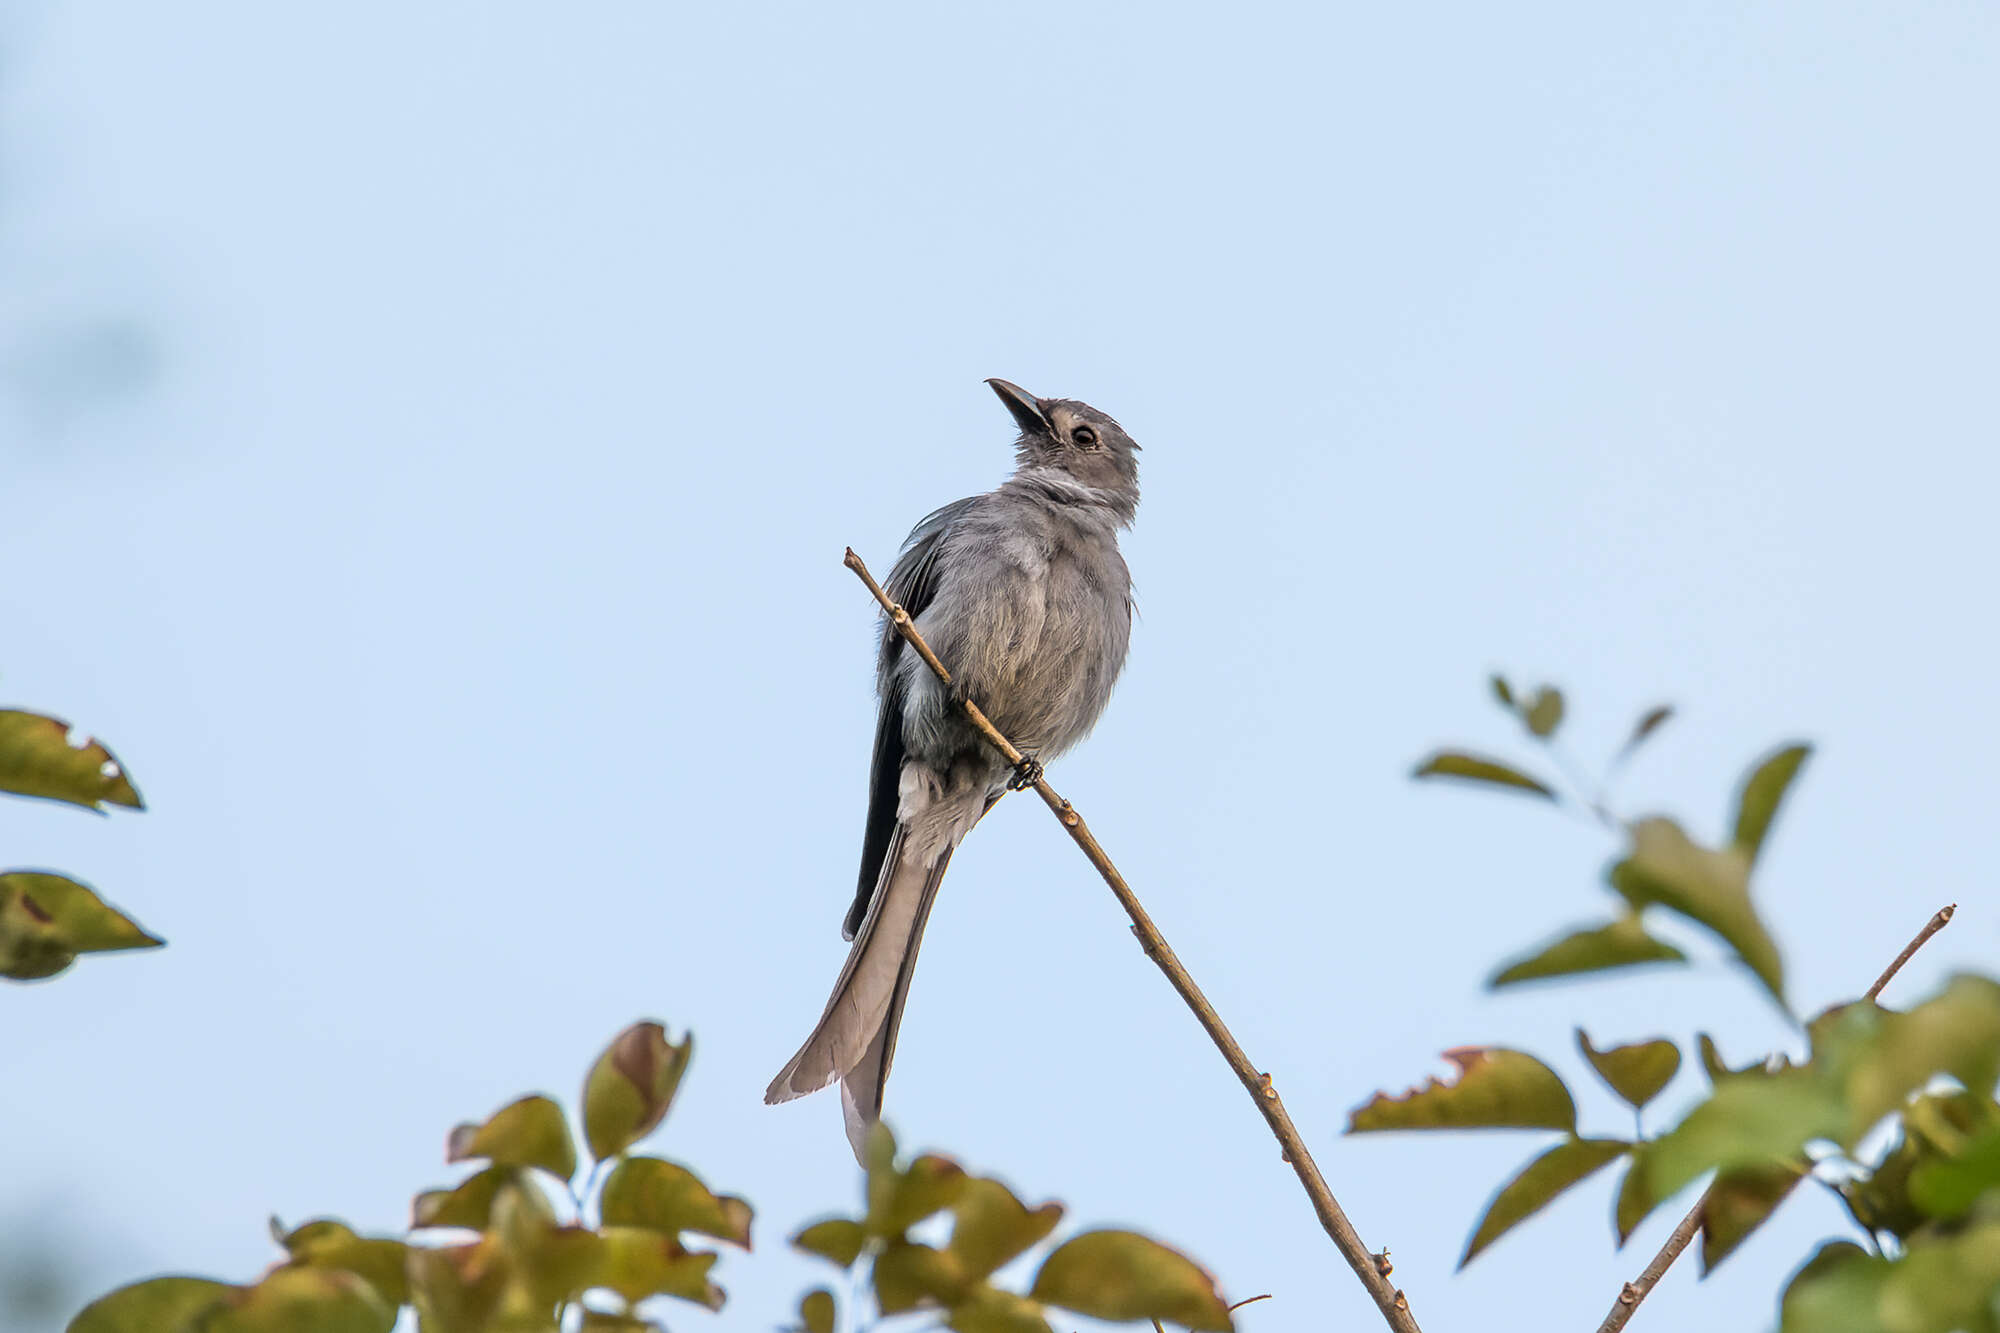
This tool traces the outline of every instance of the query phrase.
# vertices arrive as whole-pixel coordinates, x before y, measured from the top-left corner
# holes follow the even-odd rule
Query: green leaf
[[[1604,1081],[1619,1097],[1636,1110],[1641,1109],[1669,1083],[1680,1067],[1681,1053],[1671,1041],[1659,1039],[1601,1050],[1594,1048],[1584,1030],[1578,1027],[1576,1037],[1581,1052]]]
[[[1631,855],[1609,868],[1609,882],[1636,909],[1657,903],[1714,931],[1765,984],[1780,1006],[1784,1004],[1782,963],[1775,944],[1753,909],[1749,895],[1750,856],[1742,847],[1716,851],[1694,844],[1674,821],[1655,817],[1634,825]]]
[[[656,1294],[667,1295],[720,1311],[725,1301],[723,1290],[708,1280],[707,1274],[720,1257],[712,1252],[688,1252],[670,1235],[645,1228],[605,1226],[601,1234],[607,1262],[597,1283],[617,1292],[631,1302]]]
[[[1704,1275],[1715,1268],[1761,1225],[1807,1174],[1807,1164],[1803,1162],[1740,1167],[1717,1175],[1707,1190],[1703,1207],[1701,1265]]]
[[[103,902],[89,887],[66,877],[45,872],[17,871],[0,874],[0,975],[19,980],[38,980],[64,971],[80,953],[159,947],[164,943]]]
[[[1674,711],[1670,705],[1661,705],[1650,710],[1637,721],[1629,737],[1613,760],[1614,764],[1622,763],[1661,726],[1673,717]]]
[[[352,1273],[366,1280],[391,1306],[398,1307],[409,1301],[406,1273],[407,1245],[392,1238],[364,1238],[336,1219],[319,1219],[304,1224],[280,1238],[280,1243],[298,1266],[334,1269]]]
[[[1504,707],[1511,709],[1515,706],[1515,696],[1509,683],[1503,675],[1495,673],[1490,676],[1490,686],[1496,700]]]
[[[1814,1063],[1826,1065],[1830,1076],[1839,1080],[1849,1108],[1849,1122],[1837,1140],[1850,1148],[1885,1115],[1897,1109],[1936,1074],[1949,1074],[1967,1088],[1989,1095],[2000,1077],[2000,983],[1981,976],[1961,975],[1952,979],[1942,993],[1906,1012],[1886,1010],[1866,1001],[1842,1007],[1814,1021]]]
[[[566,1181],[576,1173],[577,1158],[569,1127],[559,1106],[547,1096],[531,1095],[507,1104],[482,1124],[462,1124],[453,1130],[447,1140],[447,1162],[484,1158],[498,1166],[537,1167]]]
[[[661,1023],[642,1020],[621,1032],[594,1064],[584,1087],[584,1133],[593,1158],[602,1161],[619,1153],[654,1131],[670,1108],[692,1056],[693,1040],[691,1032],[678,1046],[668,1041]]]
[[[449,1247],[412,1247],[408,1254],[408,1274],[411,1290],[411,1301],[418,1313],[421,1333],[482,1333],[487,1330],[509,1286],[510,1271],[499,1248],[489,1240],[473,1244]]]
[[[1576,1115],[1573,1099],[1558,1075],[1541,1061],[1522,1052],[1502,1048],[1462,1047],[1442,1053],[1460,1071],[1455,1081],[1447,1084],[1433,1077],[1424,1085],[1393,1099],[1380,1092],[1350,1115],[1348,1133],[1422,1129],[1541,1128],[1574,1132]]]
[[[831,1292],[823,1288],[818,1288],[809,1292],[800,1300],[800,1325],[809,1333],[834,1333],[837,1312],[835,1300]]]
[[[889,1241],[872,1265],[871,1274],[878,1307],[883,1315],[894,1315],[927,1305],[950,1307],[966,1293],[973,1281],[958,1267],[949,1254],[934,1247],[897,1238]]]
[[[1614,1206],[1614,1227],[1618,1245],[1622,1247],[1641,1223],[1657,1206],[1660,1200],[1648,1188],[1647,1173],[1636,1155],[1622,1178]]]
[[[1814,1069],[1804,1067],[1729,1076],[1672,1131],[1636,1150],[1633,1171],[1641,1174],[1648,1207],[1671,1196],[1707,1171],[1787,1164],[1799,1156],[1804,1145],[1812,1140],[1838,1138],[1847,1112],[1837,1091]]]
[[[1065,1212],[1061,1204],[1050,1201],[1030,1211],[1000,1182],[986,1178],[969,1178],[953,1206],[955,1220],[948,1250],[962,1271],[981,1280],[1050,1235]]]
[[[1496,1194],[1474,1232],[1459,1263],[1460,1269],[1519,1222],[1538,1212],[1562,1193],[1629,1151],[1631,1144],[1621,1140],[1590,1140],[1573,1138],[1563,1141],[1534,1159]]]
[[[1789,786],[1812,751],[1810,745],[1796,743],[1781,748],[1759,762],[1747,776],[1738,797],[1733,843],[1752,863],[1756,859]]]
[[[1713,1039],[1708,1033],[1697,1033],[1697,1043],[1702,1065],[1712,1084],[1718,1083],[1731,1074],[1748,1072],[1761,1068],[1763,1061],[1754,1061],[1738,1069],[1731,1069],[1725,1064]]]
[[[629,1314],[621,1314],[585,1309],[578,1329],[579,1333],[666,1333],[664,1327],[656,1322]]]
[[[1922,1232],[1911,1238],[1902,1258],[1893,1261],[1867,1255],[1854,1246],[1827,1246],[1794,1278],[1782,1302],[1783,1329],[1790,1333],[1861,1330],[1884,1333],[1952,1333],[1956,1330],[1992,1330],[2000,1301],[2000,1223],[1988,1222],[1947,1233]]]
[[[1981,1196],[2000,1187],[2000,1129],[1992,1129],[1972,1140],[1960,1154],[1950,1157],[1934,1157],[1915,1166],[1909,1177],[1909,1194],[1913,1202],[1932,1218],[1955,1219],[1966,1214]]]
[[[493,1166],[476,1173],[453,1188],[428,1190],[417,1195],[413,1201],[411,1227],[415,1229],[434,1227],[456,1227],[483,1231],[489,1223],[494,1197],[499,1188],[517,1177],[517,1168]]]
[[[869,1215],[864,1222],[871,1234],[886,1238],[900,1237],[909,1226],[952,1205],[964,1191],[970,1178],[957,1163],[941,1155],[928,1154],[917,1157],[904,1170],[871,1173]],[[877,1181],[885,1182],[885,1188],[877,1188]]]
[[[1528,792],[1553,800],[1557,796],[1553,789],[1539,780],[1497,761],[1463,752],[1439,751],[1418,765],[1412,776],[1419,779],[1431,777],[1447,777],[1490,784]]]
[[[860,1222],[843,1218],[832,1218],[807,1226],[790,1241],[794,1248],[827,1259],[842,1268],[852,1267],[867,1243],[867,1233]]]
[[[238,1288],[215,1280],[171,1275],[147,1280],[124,1286],[96,1300],[79,1313],[68,1326],[67,1333],[193,1333],[200,1318]]]
[[[1541,687],[1523,712],[1523,719],[1530,732],[1538,738],[1548,738],[1556,731],[1565,715],[1565,703],[1561,691],[1552,687]]]
[[[119,762],[102,744],[89,738],[76,745],[70,743],[71,729],[68,724],[50,717],[13,710],[0,710],[0,791],[64,802],[101,812],[105,803],[143,810],[143,802]]]
[[[1629,912],[1600,927],[1578,929],[1502,967],[1487,983],[1493,988],[1529,981],[1659,962],[1686,962],[1686,955],[1679,949],[1648,935],[1637,912]]]
[[[200,1333],[391,1333],[397,1312],[369,1282],[350,1272],[315,1268],[279,1268],[253,1286],[231,1290],[199,1320]]]
[[[1039,1303],[1022,1296],[981,1283],[952,1309],[945,1325],[956,1333],[1051,1333],[1050,1326]]]
[[[1233,1327],[1227,1304],[1216,1290],[1213,1277],[1187,1257],[1142,1235],[1126,1231],[1105,1230],[1082,1233],[1056,1249],[1044,1262],[1033,1283],[1030,1298],[1088,1316],[1115,1322],[1154,1319],[1212,1333],[1225,1333]]]
[[[604,1182],[600,1203],[602,1221],[608,1225],[637,1225],[671,1233],[693,1231],[750,1249],[751,1206],[741,1198],[716,1195],[688,1168],[651,1157],[629,1157],[620,1161]]]

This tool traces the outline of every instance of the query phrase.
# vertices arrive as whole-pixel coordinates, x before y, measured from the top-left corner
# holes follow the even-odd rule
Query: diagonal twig
[[[1625,1285],[1611,1310],[1599,1327],[1598,1333],[1616,1333],[1625,1326],[1640,1303],[1689,1244],[1703,1221],[1710,1190],[1705,1191],[1670,1235],[1664,1245],[1635,1280]],[[1926,942],[1952,920],[1956,905],[1950,903],[1935,913],[1864,994],[1865,1001],[1874,1002],[1883,989]]]
[[[1400,1290],[1393,1288],[1334,1197],[1267,1075],[1257,1070],[1165,940],[1147,912],[1073,806],[1039,777],[1032,785],[1118,898],[1145,953],[1161,970],[1195,1016],[1251,1096],[1283,1149],[1284,1160],[1293,1167],[1327,1233],[1376,1303],[1390,1328],[1400,1333],[1421,1333]],[[941,680],[949,683],[952,675],[925,642],[908,614],[883,591],[851,547],[843,561],[869,589],[895,628]],[[962,703],[966,716],[980,735],[1011,764],[1019,765],[1024,756],[990,721],[973,701]]]

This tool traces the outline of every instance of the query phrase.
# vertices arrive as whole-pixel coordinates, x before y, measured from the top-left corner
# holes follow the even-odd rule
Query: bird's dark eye
[[[1097,435],[1093,428],[1086,426],[1079,426],[1073,432],[1072,437],[1075,444],[1083,448],[1096,448],[1098,441]]]

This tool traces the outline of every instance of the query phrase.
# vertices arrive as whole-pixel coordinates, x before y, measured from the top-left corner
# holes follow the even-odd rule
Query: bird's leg
[[[1014,766],[1012,776],[1009,780],[1007,786],[1010,791],[1019,791],[1035,786],[1045,776],[1042,764],[1031,754],[1024,753],[1019,763]]]

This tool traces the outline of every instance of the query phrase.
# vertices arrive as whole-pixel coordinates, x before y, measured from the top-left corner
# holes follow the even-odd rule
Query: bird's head
[[[987,380],[1021,428],[1016,447],[1020,467],[1055,470],[1082,485],[1136,503],[1138,484],[1136,452],[1141,447],[1108,415],[1084,403],[1070,399],[1038,398],[1006,380],[996,378]]]

